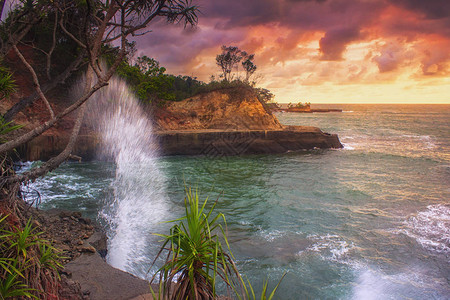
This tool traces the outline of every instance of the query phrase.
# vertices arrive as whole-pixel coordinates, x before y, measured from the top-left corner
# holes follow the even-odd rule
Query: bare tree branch
[[[17,55],[30,72],[32,75],[33,81],[35,85],[36,90],[39,95],[44,102],[48,109],[52,120],[55,116],[50,104],[42,91],[40,87],[40,84],[37,76],[34,70],[31,65],[27,62],[23,55],[20,52],[16,46],[17,45],[13,45],[13,49],[16,53]]]
[[[86,105],[84,102],[81,106],[78,112],[78,115],[76,120],[68,143],[63,151],[40,166],[22,174],[19,174],[5,178],[4,180],[0,181],[0,186],[6,183],[25,182],[30,180],[33,181],[38,178],[57,168],[60,164],[67,160],[74,148],[81,126],[83,118],[86,109]]]
[[[5,181],[0,182],[0,187],[5,183],[23,182],[31,180],[33,181],[37,178],[44,175],[49,172],[55,169],[68,158],[71,154],[75,145],[82,123],[83,119],[86,109],[86,103],[83,103],[80,108],[68,143],[63,151],[40,166],[22,174],[11,176],[5,179]],[[89,93],[91,88],[92,80],[92,69],[88,68],[86,75],[86,79],[84,93]]]
[[[10,151],[19,146],[23,144],[28,142],[34,138],[38,136],[53,126],[61,119],[82,105],[90,97],[98,90],[108,84],[104,81],[98,81],[90,90],[90,91],[81,97],[74,103],[68,107],[62,112],[58,114],[52,119],[36,127],[30,131],[17,138],[13,140],[0,145],[0,154],[5,152]]]
[[[32,180],[47,173],[55,168],[67,158],[71,153],[80,130],[85,109],[85,102],[99,89],[106,86],[127,53],[128,42],[127,37],[131,35],[136,35],[138,31],[145,28],[157,17],[162,17],[172,23],[184,20],[186,24],[194,25],[197,21],[196,11],[198,7],[190,5],[191,0],[132,0],[88,1],[80,5],[79,1],[71,0],[57,0],[53,1],[31,1],[31,10],[24,9],[16,14],[17,19],[13,25],[18,29],[10,35],[0,50],[0,57],[4,57],[10,49],[14,50],[25,65],[29,69],[36,87],[36,93],[20,101],[31,103],[41,97],[46,104],[51,114],[50,119],[13,140],[0,145],[0,155],[6,153],[40,135],[76,109],[80,108],[68,143],[62,152],[39,167],[21,175],[5,179],[11,183]],[[47,57],[46,66],[47,78],[51,81],[41,86],[35,71],[20,52],[16,45],[20,41],[29,33],[32,26],[42,20],[50,20],[54,16],[51,44],[47,52],[41,49]],[[88,79],[83,95],[76,100],[61,112],[55,115],[45,94],[69,77],[72,71],[76,69],[82,64],[83,60],[88,64],[87,77],[92,77],[94,72],[97,76],[97,81],[92,87]],[[71,63],[60,75],[51,80],[52,57],[56,48],[60,50],[60,40],[62,47],[75,44],[83,49],[76,61]],[[109,70],[105,72],[101,70],[99,61],[103,50],[103,46],[120,38],[120,46],[115,48],[118,52]],[[8,116],[14,115],[10,108]],[[58,32],[58,25],[62,30]]]
[[[44,5],[39,4],[33,9],[24,10],[16,15],[10,17],[12,18],[9,25],[6,29],[7,37],[6,41],[2,41],[2,46],[0,50],[0,57],[3,57],[9,53],[13,45],[17,45],[17,43],[23,39],[38,22],[42,19],[41,15],[36,13],[36,9],[38,11],[45,10]],[[12,24],[18,25],[14,32]]]
[[[63,19],[64,13],[63,15],[60,19],[60,20],[59,24],[64,33],[68,35],[72,40],[78,44],[81,48],[85,49],[87,48],[85,44],[83,43],[78,39],[71,33],[67,30],[63,23]]]
[[[85,55],[85,51],[84,50],[79,53],[78,57],[64,70],[64,71],[48,83],[42,85],[41,89],[43,93],[51,90],[60,84],[64,83],[74,70],[76,70],[80,65]],[[39,99],[39,94],[36,92],[31,95],[23,98],[8,110],[3,116],[4,120],[8,122],[11,121],[14,116],[20,111],[38,99]]]
[[[50,49],[46,55],[47,55],[46,73],[47,75],[48,80],[51,80],[50,70],[51,68],[51,61],[52,55],[55,49],[56,45],[56,33],[58,22],[58,12],[56,9],[55,14],[55,20],[52,35],[52,44]]]
[[[0,0],[0,21],[2,20],[3,10],[4,10],[5,0]]]

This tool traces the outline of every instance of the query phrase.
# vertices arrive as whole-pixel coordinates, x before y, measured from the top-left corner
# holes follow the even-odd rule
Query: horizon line
[[[316,102],[316,103],[308,101],[311,105],[320,104],[327,104],[346,105],[352,104],[357,105],[372,105],[376,104],[387,105],[450,105],[450,101],[449,103],[413,103],[397,102],[391,103],[381,102],[361,103],[354,102],[348,103],[341,103],[327,102],[329,103],[321,102]],[[298,102],[277,102],[275,103],[282,104],[286,104],[293,103],[291,104],[300,103]]]

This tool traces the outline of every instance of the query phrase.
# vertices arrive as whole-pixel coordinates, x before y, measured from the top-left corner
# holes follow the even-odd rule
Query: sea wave
[[[431,276],[424,270],[419,267],[413,267],[407,272],[392,274],[387,274],[381,270],[366,267],[355,269],[356,281],[352,290],[352,294],[351,299],[357,300],[388,299],[447,299],[448,288],[446,286],[445,280]]]
[[[421,246],[429,251],[439,253],[450,254],[450,205],[436,204],[438,205],[428,205],[426,210],[419,212],[416,214],[408,217],[403,223],[403,227],[395,232],[399,234],[402,233],[416,240]]]
[[[368,135],[370,134],[342,134],[340,137],[340,141],[344,146],[344,150],[355,150],[368,152],[381,153],[412,157],[436,157],[444,158],[446,152],[438,151],[430,151],[441,147],[440,143],[435,137],[427,135],[418,135],[389,132],[385,134]]]
[[[341,238],[340,236],[332,234],[322,235],[309,235],[306,237],[314,243],[305,250],[307,251],[311,251],[320,253],[323,258],[326,259],[338,262],[343,263],[347,262],[348,255],[351,250],[355,248],[354,242],[348,242]]]
[[[260,230],[260,233],[261,237],[265,239],[266,241],[271,242],[282,237],[286,236],[287,232],[279,230],[274,230],[268,231],[264,230]]]

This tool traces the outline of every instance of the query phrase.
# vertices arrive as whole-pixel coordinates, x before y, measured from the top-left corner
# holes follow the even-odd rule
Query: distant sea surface
[[[282,124],[316,126],[327,132],[338,134],[345,149],[294,152],[278,155],[261,155],[219,158],[181,157],[166,157],[159,160],[160,172],[164,178],[168,206],[162,218],[169,220],[181,216],[185,183],[197,187],[201,195],[214,201],[218,198],[217,211],[225,214],[228,226],[228,237],[239,268],[259,291],[264,279],[268,279],[272,288],[286,271],[287,273],[279,288],[276,299],[450,299],[450,105],[315,105],[314,108],[343,108],[343,113],[276,113]],[[118,229],[108,227],[107,217],[102,213],[111,196],[115,165],[103,162],[67,163],[32,186],[42,194],[42,209],[56,207],[83,211],[89,216],[96,218],[110,230]],[[147,258],[129,266],[127,270],[144,278],[157,251],[154,239],[147,239]],[[142,236],[166,230],[168,225],[159,225],[142,232]],[[146,222],[137,217],[135,222]]]

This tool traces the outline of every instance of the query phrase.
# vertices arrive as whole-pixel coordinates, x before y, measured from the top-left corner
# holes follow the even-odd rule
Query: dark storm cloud
[[[221,20],[217,22],[218,28],[230,30],[236,27],[254,26],[275,23],[288,27],[302,28],[306,30],[316,29],[326,31],[332,27],[345,25],[347,26],[370,22],[385,5],[383,1],[366,1],[362,2],[350,0],[248,0],[244,1],[240,0],[231,0],[227,1],[219,0],[212,0],[205,2],[201,2],[200,7],[205,18],[216,18]]]
[[[346,48],[346,45],[357,40],[361,38],[360,31],[356,28],[341,28],[339,29],[334,29],[327,32],[323,38],[321,38],[319,44],[322,55],[321,60],[341,60],[343,52]]]
[[[318,42],[320,50],[313,55],[323,61],[338,61],[343,59],[343,55],[351,44],[374,41],[393,41],[400,37],[402,41],[395,48],[386,46],[367,59],[371,64],[376,64],[380,73],[391,73],[399,71],[413,55],[408,52],[407,59],[403,47],[408,43],[418,43],[424,46],[414,54],[424,56],[422,62],[424,73],[428,73],[446,68],[449,58],[436,47],[427,46],[427,40],[437,39],[436,45],[446,45],[450,37],[450,0],[368,0],[362,1],[345,0],[193,0],[200,8],[198,29],[186,31],[181,27],[159,23],[152,33],[146,36],[139,46],[147,55],[157,58],[165,66],[179,70],[187,70],[196,65],[206,53],[211,56],[219,52],[221,45],[235,45],[251,52],[257,52],[257,59],[264,64],[271,64],[305,58],[306,44],[313,42]],[[214,65],[213,57],[209,65]]]
[[[315,2],[322,3],[320,2],[325,2],[328,0],[286,0],[289,2]]]
[[[394,5],[399,5],[407,9],[425,14],[427,18],[433,19],[450,18],[450,0],[389,0]]]
[[[200,4],[200,8],[206,18],[218,18],[223,20],[223,22],[217,24],[219,28],[227,29],[244,26],[264,24],[280,20],[281,5],[282,1],[266,0],[231,0],[227,1],[215,0],[210,1],[207,1]]]
[[[217,24],[217,29],[231,30],[243,27],[263,25],[274,23],[296,32],[319,31],[325,32],[325,36],[321,39],[320,48],[323,60],[339,60],[349,43],[356,41],[360,38],[360,28],[373,22],[385,5],[379,1],[367,1],[363,2],[344,0],[272,0],[226,1],[214,0],[204,4],[205,16],[220,19]],[[293,46],[301,40],[302,35],[298,33],[297,38],[293,35],[289,41]]]

